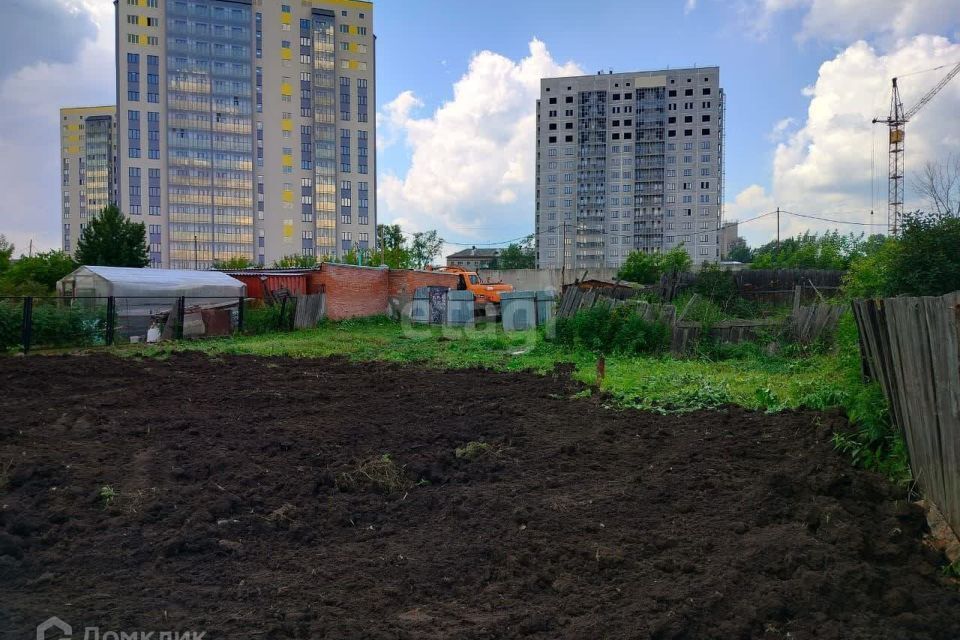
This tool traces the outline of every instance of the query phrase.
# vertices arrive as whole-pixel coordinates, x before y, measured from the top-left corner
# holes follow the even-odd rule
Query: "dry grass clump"
[[[488,456],[497,457],[504,451],[504,447],[485,442],[477,441],[471,441],[455,449],[454,453],[456,458],[470,461],[474,461]]]
[[[397,463],[389,453],[381,456],[369,459],[361,463],[355,470],[338,474],[335,485],[343,491],[350,491],[362,488],[372,488],[387,494],[399,493],[408,490],[413,484],[407,476],[404,466]]]

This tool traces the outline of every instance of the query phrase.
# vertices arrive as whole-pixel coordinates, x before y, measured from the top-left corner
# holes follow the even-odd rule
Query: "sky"
[[[881,231],[886,224],[886,129],[870,121],[889,112],[890,78],[896,74],[908,109],[950,69],[930,69],[960,62],[960,0],[598,0],[589,3],[566,0],[380,0],[374,3],[374,30],[377,36],[378,221],[398,222],[408,231],[438,230],[448,250],[506,242],[533,232],[535,109],[541,76],[717,65],[726,95],[725,218],[745,221],[775,209],[836,220],[841,224],[783,214],[780,233],[788,236],[808,230]],[[0,231],[24,251],[31,240],[37,250],[59,247],[59,107],[110,104],[115,100],[112,0],[2,0],[0,10]],[[960,153],[960,80],[956,78],[907,125],[907,208],[922,206],[908,183],[925,163]],[[776,237],[775,215],[743,223],[739,232],[754,246]]]

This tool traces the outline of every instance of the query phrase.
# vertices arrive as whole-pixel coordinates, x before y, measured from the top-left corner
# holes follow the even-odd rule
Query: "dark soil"
[[[55,614],[82,630],[205,630],[206,638],[457,639],[795,638],[960,638],[960,595],[937,568],[942,559],[922,545],[924,514],[878,477],[852,468],[829,445],[830,430],[844,425],[841,417],[810,413],[767,415],[735,409],[670,416],[604,409],[596,399],[569,399],[579,388],[565,376],[446,371],[340,361],[176,356],[167,361],[122,360],[100,355],[2,359],[0,368],[0,638],[33,638],[35,625]],[[458,459],[454,449],[481,440],[490,444]],[[400,476],[379,473],[399,464]]]

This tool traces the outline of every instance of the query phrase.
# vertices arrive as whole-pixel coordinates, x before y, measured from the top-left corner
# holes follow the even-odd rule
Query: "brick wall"
[[[354,317],[381,315],[388,312],[388,287],[389,275],[387,269],[327,263],[323,263],[319,270],[310,275],[313,284],[321,284],[325,286],[327,317],[332,320],[339,320]]]
[[[454,274],[404,269],[391,269],[389,273],[388,299],[391,316],[398,317],[411,301],[416,288],[430,286],[441,286],[456,290],[459,275]]]

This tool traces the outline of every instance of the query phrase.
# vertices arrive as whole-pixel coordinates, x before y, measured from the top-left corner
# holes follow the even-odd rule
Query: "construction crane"
[[[903,214],[904,198],[904,140],[906,123],[940,92],[960,71],[960,62],[946,74],[940,82],[923,96],[917,104],[905,112],[903,107],[896,77],[892,78],[892,90],[889,116],[885,118],[874,118],[872,123],[886,123],[889,129],[888,188],[888,235],[897,236]]]

